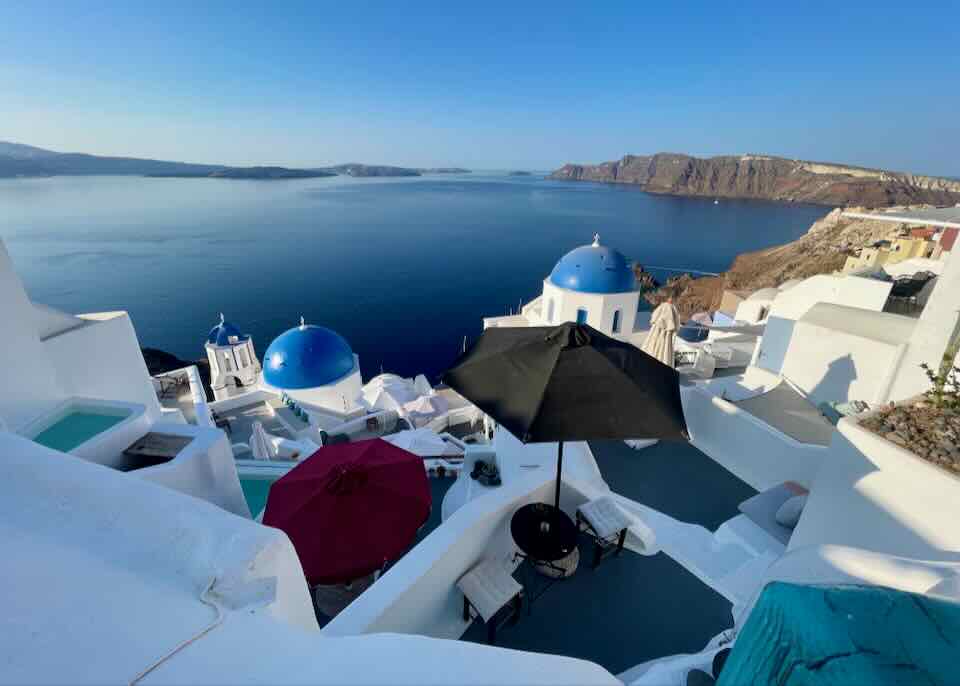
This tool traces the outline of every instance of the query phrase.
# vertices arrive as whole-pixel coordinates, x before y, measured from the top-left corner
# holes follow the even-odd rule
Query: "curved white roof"
[[[805,279],[796,278],[790,279],[781,284],[778,288],[779,291],[782,292],[786,291],[792,288],[801,283]]]
[[[779,292],[778,288],[764,288],[756,291],[746,298],[746,300],[753,301],[771,301],[776,298]]]

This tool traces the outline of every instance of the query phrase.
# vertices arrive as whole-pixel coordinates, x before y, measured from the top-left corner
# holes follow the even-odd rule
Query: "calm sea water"
[[[260,356],[272,338],[298,322],[300,316],[341,332],[359,355],[365,379],[383,369],[406,375],[424,372],[434,379],[457,355],[465,335],[472,340],[481,332],[481,317],[502,314],[539,294],[543,280],[562,253],[590,241],[593,234],[645,265],[723,271],[737,253],[786,242],[802,234],[825,208],[742,201],[720,201],[652,196],[630,188],[488,174],[379,180],[340,178],[267,182],[200,179],[153,179],[133,177],[73,177],[0,181],[0,232],[33,299],[72,312],[128,310],[143,345],[162,348],[189,360],[202,356],[204,337],[221,312],[252,335]]]

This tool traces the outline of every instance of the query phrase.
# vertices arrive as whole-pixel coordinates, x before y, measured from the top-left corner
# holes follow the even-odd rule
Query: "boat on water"
[[[3,683],[195,683],[646,684],[768,681],[786,661],[883,684],[893,663],[937,680],[956,646],[960,595],[960,479],[866,428],[852,401],[876,408],[915,397],[929,386],[920,362],[938,362],[954,343],[960,294],[960,258],[948,255],[921,311],[910,317],[886,312],[892,282],[849,275],[822,275],[747,295],[696,322],[710,331],[705,341],[676,342],[680,393],[690,442],[588,440],[565,444],[558,512],[553,511],[558,445],[523,442],[448,387],[386,373],[364,382],[349,342],[330,329],[301,319],[268,345],[260,362],[252,338],[224,317],[200,340],[210,361],[210,396],[195,366],[149,377],[132,322],[125,312],[70,314],[31,301],[0,242],[0,340],[6,353],[0,365],[0,450],[6,465],[2,501],[7,560],[2,568],[5,648],[0,677]],[[431,513],[408,550],[361,584],[309,586],[297,551],[286,533],[256,521],[272,483],[306,460],[323,460],[325,447],[380,438],[423,458],[432,500]],[[629,260],[598,237],[560,257],[538,297],[510,316],[483,319],[484,328],[546,326],[572,321],[639,348],[649,329]],[[529,523],[572,542],[562,558],[529,547]],[[850,642],[867,647],[855,665],[829,656],[850,653]],[[896,621],[876,621],[881,611],[895,612]],[[827,420],[823,407],[844,410]]]

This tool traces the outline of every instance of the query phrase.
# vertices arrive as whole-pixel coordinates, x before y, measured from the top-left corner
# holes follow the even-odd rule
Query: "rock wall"
[[[660,153],[649,156],[627,155],[618,161],[592,165],[568,164],[552,173],[549,179],[634,184],[651,193],[706,197],[759,199],[786,202],[800,202],[838,206],[861,205],[871,207],[882,207],[900,204],[953,204],[960,201],[960,181],[823,163],[754,155],[701,158],[672,153]]]
[[[886,237],[898,225],[887,222],[846,218],[842,216],[843,209],[836,208],[810,226],[806,234],[797,240],[780,246],[738,255],[729,270],[716,277],[693,278],[686,274],[672,279],[660,289],[646,296],[651,303],[658,304],[670,296],[681,313],[687,316],[697,312],[715,310],[719,305],[724,289],[752,291],[768,287],[776,287],[789,280],[840,271],[849,252]]]

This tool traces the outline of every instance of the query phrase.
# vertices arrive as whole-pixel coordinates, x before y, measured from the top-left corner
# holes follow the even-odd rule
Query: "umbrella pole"
[[[555,507],[559,509],[562,470],[563,448],[563,440],[558,443],[558,453],[557,472],[555,492]]]

